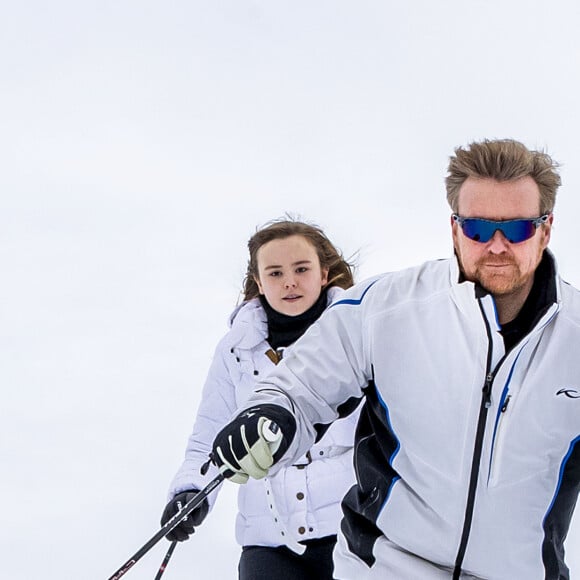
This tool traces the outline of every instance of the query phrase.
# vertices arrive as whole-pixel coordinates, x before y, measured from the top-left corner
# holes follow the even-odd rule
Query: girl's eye
[[[297,274],[298,273],[303,273],[309,270],[308,269],[307,267],[300,267],[296,269]]]
[[[281,272],[279,271],[272,271],[269,275],[272,277],[279,277],[281,274]]]

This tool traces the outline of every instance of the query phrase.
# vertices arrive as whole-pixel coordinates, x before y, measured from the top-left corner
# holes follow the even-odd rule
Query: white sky
[[[580,117],[578,113],[580,4],[575,0],[456,0],[403,2],[326,0],[53,1],[23,0],[0,6],[0,411],[1,495],[0,552],[3,576],[13,580],[107,578],[157,530],[168,484],[180,462],[211,356],[237,298],[246,262],[246,240],[261,223],[289,212],[320,224],[347,256],[360,250],[358,278],[450,255],[449,215],[443,185],[446,163],[455,146],[480,138],[511,137],[546,150],[562,163],[563,186],[558,199],[552,245],[564,278],[580,286],[577,239]],[[236,577],[238,550],[233,538],[235,485],[228,483],[217,509],[189,543],[179,546],[164,576],[168,580]],[[125,578],[153,579],[168,544],[163,540]],[[573,527],[567,546],[572,573],[580,574],[580,522]]]

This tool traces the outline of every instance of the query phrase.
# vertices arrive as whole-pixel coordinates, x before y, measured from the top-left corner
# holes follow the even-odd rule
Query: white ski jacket
[[[552,256],[548,251],[552,301],[539,316],[529,333],[506,354],[499,330],[493,298],[469,282],[460,282],[456,259],[427,262],[421,266],[381,276],[354,286],[322,315],[270,376],[259,384],[246,406],[264,403],[280,404],[293,413],[297,421],[297,434],[283,459],[273,469],[292,461],[311,445],[317,428],[334,421],[348,402],[366,395],[355,443],[356,485],[347,493],[335,563],[336,578],[356,580],[386,578],[401,580],[467,578],[510,580],[568,579],[563,546],[580,485],[580,293],[557,276]]]
[[[340,501],[355,481],[352,452],[357,413],[335,423],[318,444],[310,445],[288,467],[262,480],[252,480],[240,487],[238,495],[238,513],[236,523],[236,540],[241,545],[279,546],[284,545],[301,554],[305,548],[297,542],[337,534],[341,516]],[[205,476],[200,475],[200,467],[207,461],[215,435],[232,417],[237,407],[241,406],[252,392],[256,382],[267,375],[275,368],[275,364],[265,353],[272,350],[266,340],[268,332],[266,314],[258,299],[253,299],[237,308],[230,318],[231,329],[218,344],[206,381],[194,426],[186,448],[185,459],[170,487],[169,500],[182,491],[193,488],[203,489],[218,472],[213,465]],[[341,288],[333,287],[328,290],[329,303],[345,292]],[[217,492],[208,497],[211,507],[215,501]],[[287,347],[283,354],[284,358],[292,347]]]

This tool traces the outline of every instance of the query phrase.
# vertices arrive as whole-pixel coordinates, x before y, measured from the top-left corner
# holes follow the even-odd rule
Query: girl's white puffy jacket
[[[299,553],[303,551],[300,541],[337,534],[341,515],[340,503],[348,488],[355,482],[351,455],[358,412],[348,417],[336,422],[310,450],[274,476],[259,480],[251,479],[239,488],[236,527],[236,539],[240,545],[280,546],[285,545]],[[204,387],[195,423],[186,448],[185,459],[170,487],[169,500],[182,491],[193,488],[202,489],[218,473],[213,464],[205,476],[201,475],[200,468],[207,461],[215,435],[230,419],[251,393],[256,383],[275,369],[275,364],[265,353],[272,349],[267,342],[267,321],[264,309],[257,298],[238,306],[230,318],[231,329],[218,344]],[[345,291],[334,286],[328,290],[329,303]],[[215,501],[217,492],[209,497],[211,507]],[[285,349],[284,356],[291,348]]]

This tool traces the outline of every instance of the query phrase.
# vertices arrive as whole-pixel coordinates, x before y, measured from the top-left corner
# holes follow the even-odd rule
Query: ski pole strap
[[[107,580],[117,580],[123,576],[154,546],[166,535],[176,527],[182,520],[196,509],[206,498],[213,491],[223,482],[224,476],[220,473],[202,490],[194,496],[184,505],[182,509],[173,516],[161,527],[157,533],[153,536]]]

